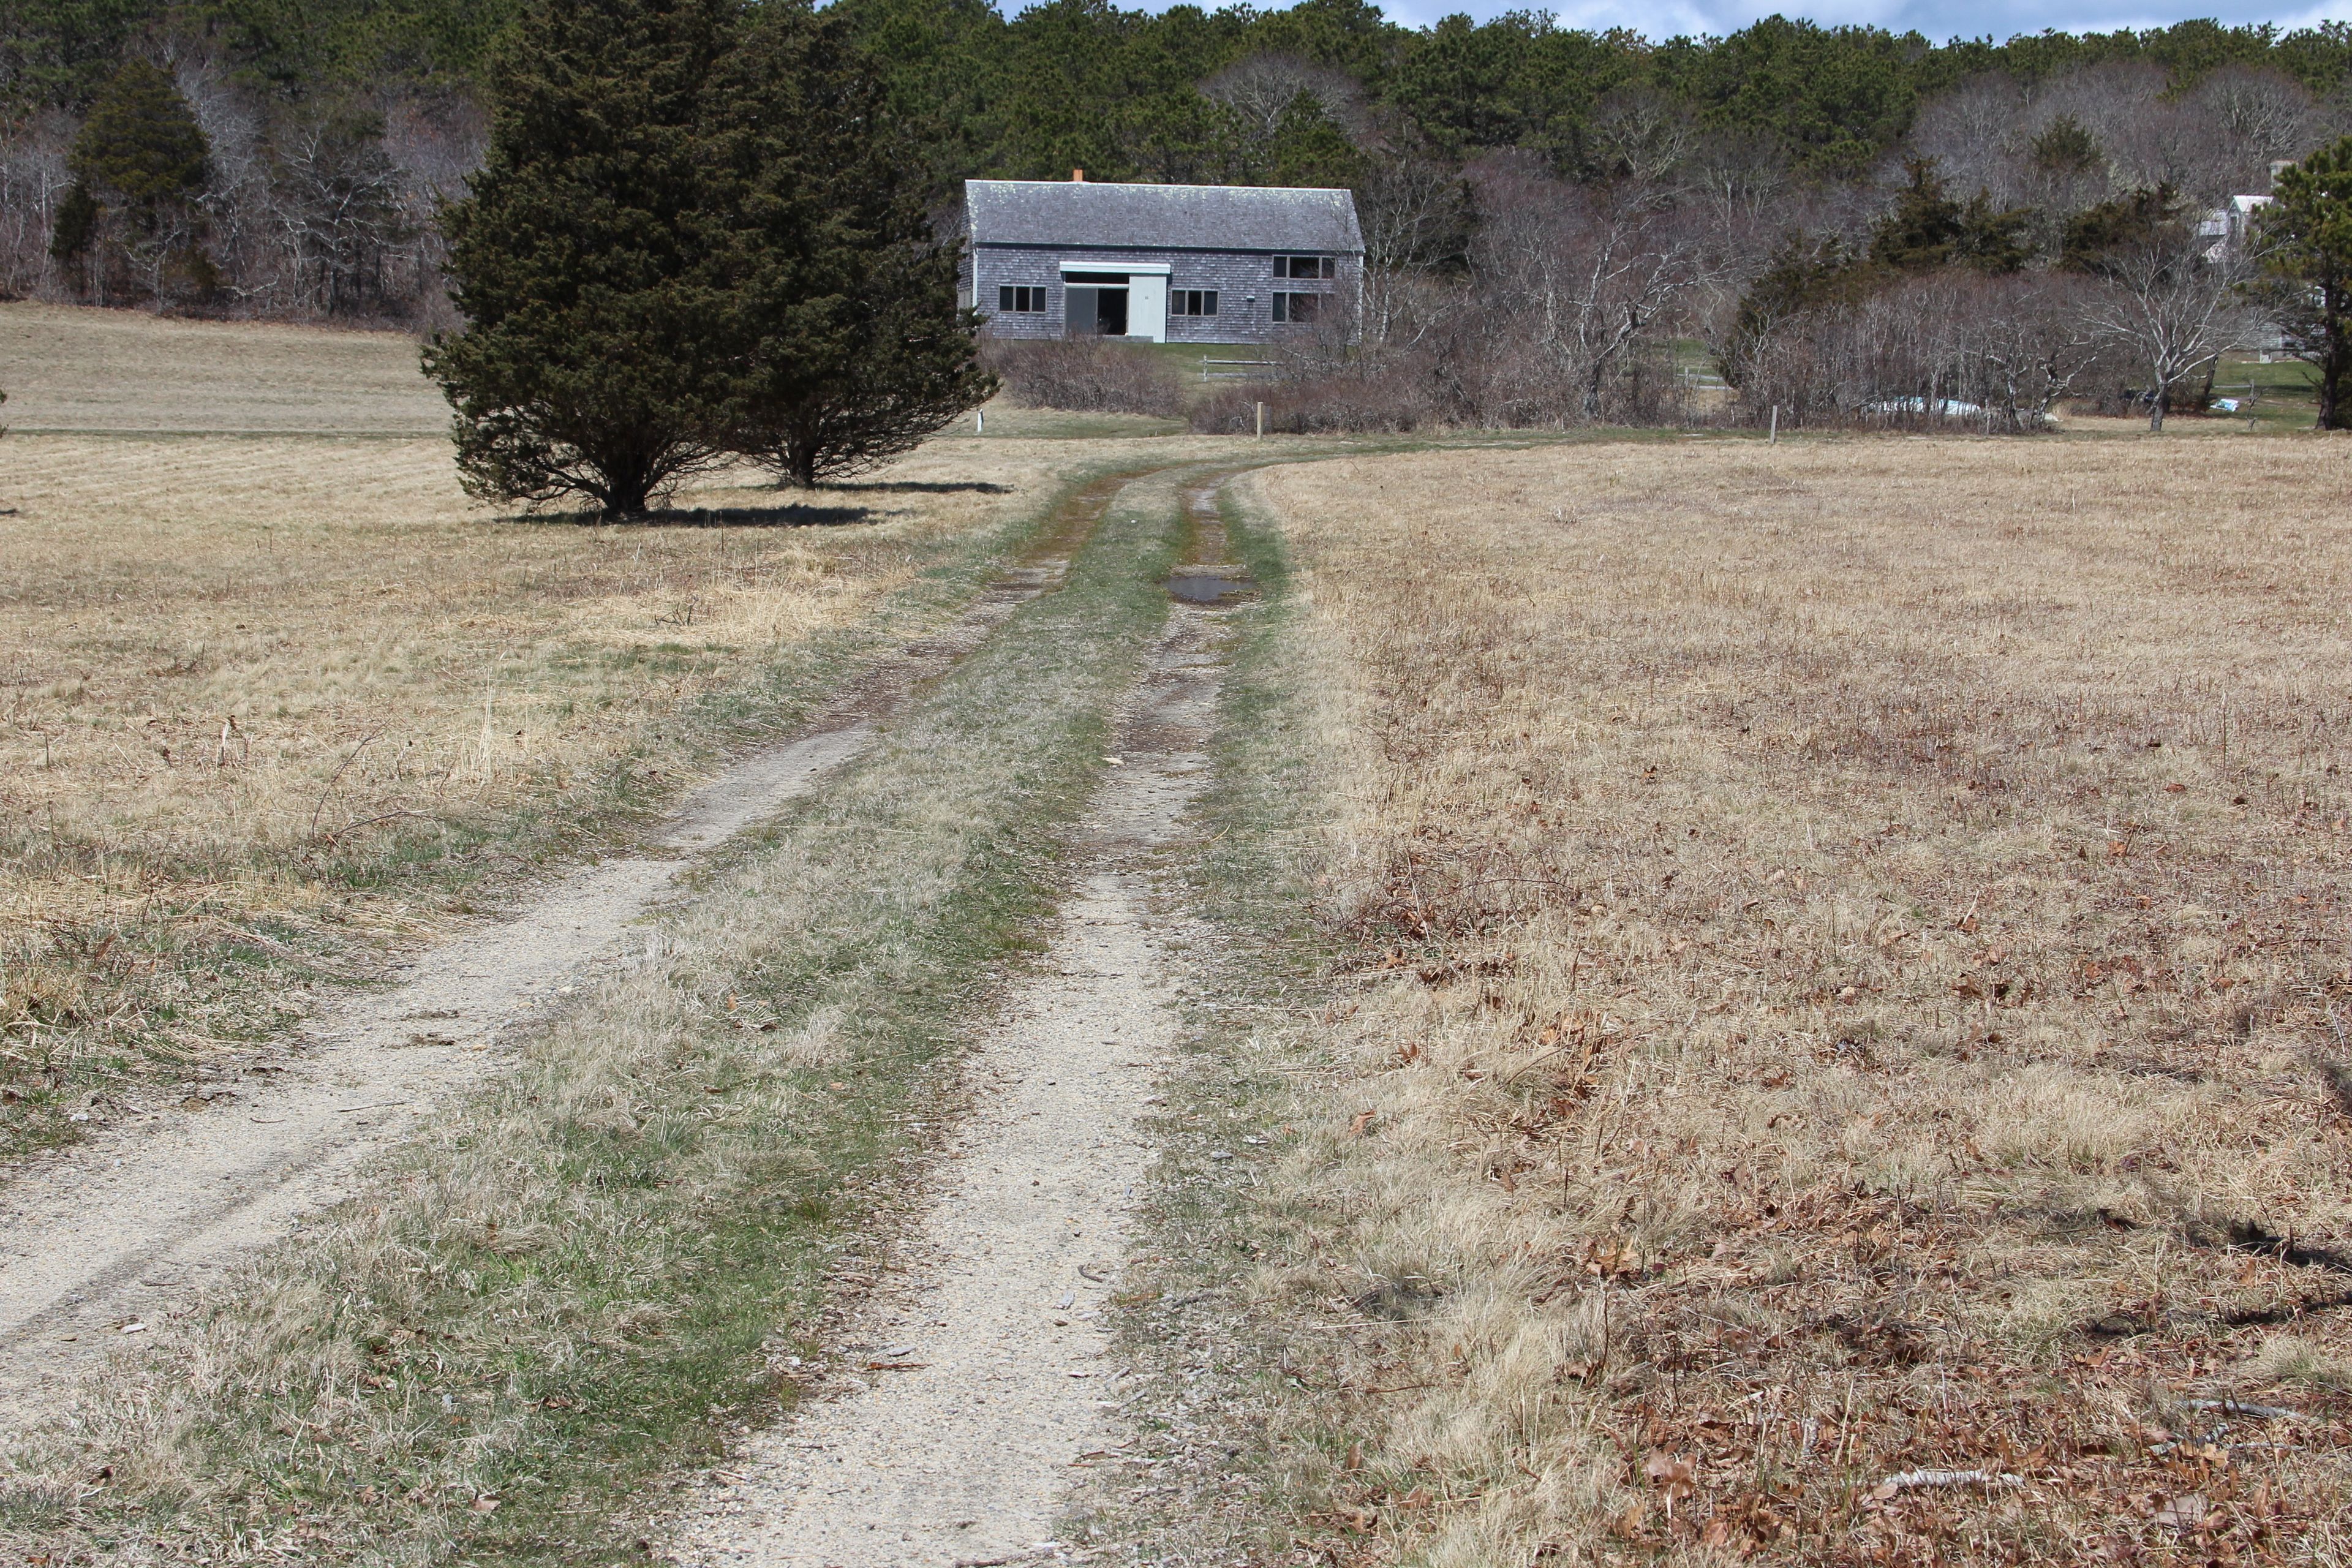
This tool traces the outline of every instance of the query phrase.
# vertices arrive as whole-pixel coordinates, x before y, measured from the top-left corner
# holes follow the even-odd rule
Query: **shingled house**
[[[1101,335],[1176,342],[1263,343],[1331,320],[1352,321],[1360,293],[1363,245],[1349,190],[1088,183],[1081,176],[1069,182],[967,180],[969,300],[984,314],[989,336],[1034,339]]]

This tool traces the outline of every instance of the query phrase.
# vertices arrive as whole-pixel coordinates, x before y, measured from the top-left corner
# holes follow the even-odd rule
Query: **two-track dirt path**
[[[1181,1027],[1175,1003],[1189,925],[1170,873],[1191,836],[1185,813],[1207,781],[1221,671],[1219,609],[1181,604],[1119,720],[1118,760],[1076,836],[1086,861],[1048,953],[967,1063],[974,1100],[928,1174],[937,1192],[900,1258],[899,1287],[867,1302],[855,1328],[853,1373],[824,1401],[758,1438],[678,1531],[674,1555],[700,1568],[887,1568],[1014,1562],[1056,1555],[1052,1531],[1069,1499],[1074,1463],[1104,1454],[1114,1408],[1133,1392],[1112,1362],[1101,1307],[1116,1287],[1133,1201],[1158,1156],[1139,1125]],[[1187,493],[1196,553],[1216,563],[1223,543],[1212,481]]]
[[[736,832],[784,806],[866,745],[910,691],[982,644],[1022,604],[1059,585],[1066,563],[1130,474],[1085,487],[1067,499],[1023,563],[981,593],[953,625],[887,657],[838,694],[792,740],[744,758],[697,791],[634,852],[583,867],[550,885],[511,917],[437,947],[402,967],[409,978],[387,991],[352,997],[325,1011],[285,1053],[257,1065],[206,1110],[173,1109],[107,1128],[85,1143],[22,1161],[0,1184],[0,1441],[56,1408],[100,1356],[149,1326],[193,1309],[200,1292],[229,1265],[349,1193],[363,1164],[498,1066],[501,1036],[545,1017],[624,952],[631,925],[667,895],[680,872]]]

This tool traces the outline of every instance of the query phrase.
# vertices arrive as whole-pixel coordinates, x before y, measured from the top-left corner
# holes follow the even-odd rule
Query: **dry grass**
[[[1297,1394],[1283,1464],[1324,1500],[1322,1553],[1446,1563],[1759,1558],[1830,1563],[2344,1560],[2352,1477],[2352,982],[2345,877],[2352,836],[2344,595],[2352,569],[2339,441],[1699,441],[1352,460],[1269,472],[1256,482],[1297,553],[1304,721],[1331,757],[1326,910],[1350,955],[1335,1001],[1286,1047],[1338,1067],[1274,1110],[1295,1128],[1263,1205],[1276,1235],[1254,1283],[1263,1315],[1318,1315],[1342,1331],[1286,1337],[1282,1370],[1328,1395]],[[1990,1484],[1885,1485],[1918,1469],[1988,1471]],[[2266,1419],[2189,1402],[2228,1398],[2295,1410]]]
[[[448,426],[448,405],[419,372],[417,340],[394,332],[173,320],[139,312],[19,302],[0,306],[0,388],[6,391],[5,423],[19,430],[340,434],[358,436],[441,436]]]
[[[467,910],[469,887],[668,797],[722,747],[822,675],[819,659],[927,570],[1027,516],[1076,471],[1117,455],[1097,443],[941,440],[879,476],[750,525],[607,526],[494,518],[457,491],[446,439],[352,436],[360,428],[431,428],[440,421],[406,342],[379,334],[240,328],[15,305],[0,311],[12,382],[0,523],[0,1083],[28,1099],[0,1109],[0,1154],[55,1121],[64,1094],[141,1061],[196,1059],[226,1041],[267,1034],[306,1005],[299,982],[364,966],[388,942],[419,938]],[[786,499],[746,483],[682,496],[686,506],[773,509]],[[306,411],[327,434],[192,435],[173,430],[272,428]],[[157,434],[26,433],[83,419]]]

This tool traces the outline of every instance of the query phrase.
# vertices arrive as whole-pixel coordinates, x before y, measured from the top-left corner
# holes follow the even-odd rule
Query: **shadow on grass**
[[[872,508],[854,505],[814,505],[795,502],[774,506],[656,509],[635,514],[615,514],[595,510],[511,514],[499,521],[512,523],[579,526],[666,527],[836,527],[873,521],[876,516]]]
[[[1010,493],[1011,486],[983,481],[939,481],[886,480],[868,482],[845,480],[826,488],[845,491],[873,491],[930,494],[970,493],[1000,494]]]

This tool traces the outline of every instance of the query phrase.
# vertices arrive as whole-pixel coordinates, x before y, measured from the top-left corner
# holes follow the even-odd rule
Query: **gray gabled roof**
[[[1276,188],[974,179],[966,181],[966,202],[972,244],[1360,253],[1363,247],[1350,191],[1343,189]]]

